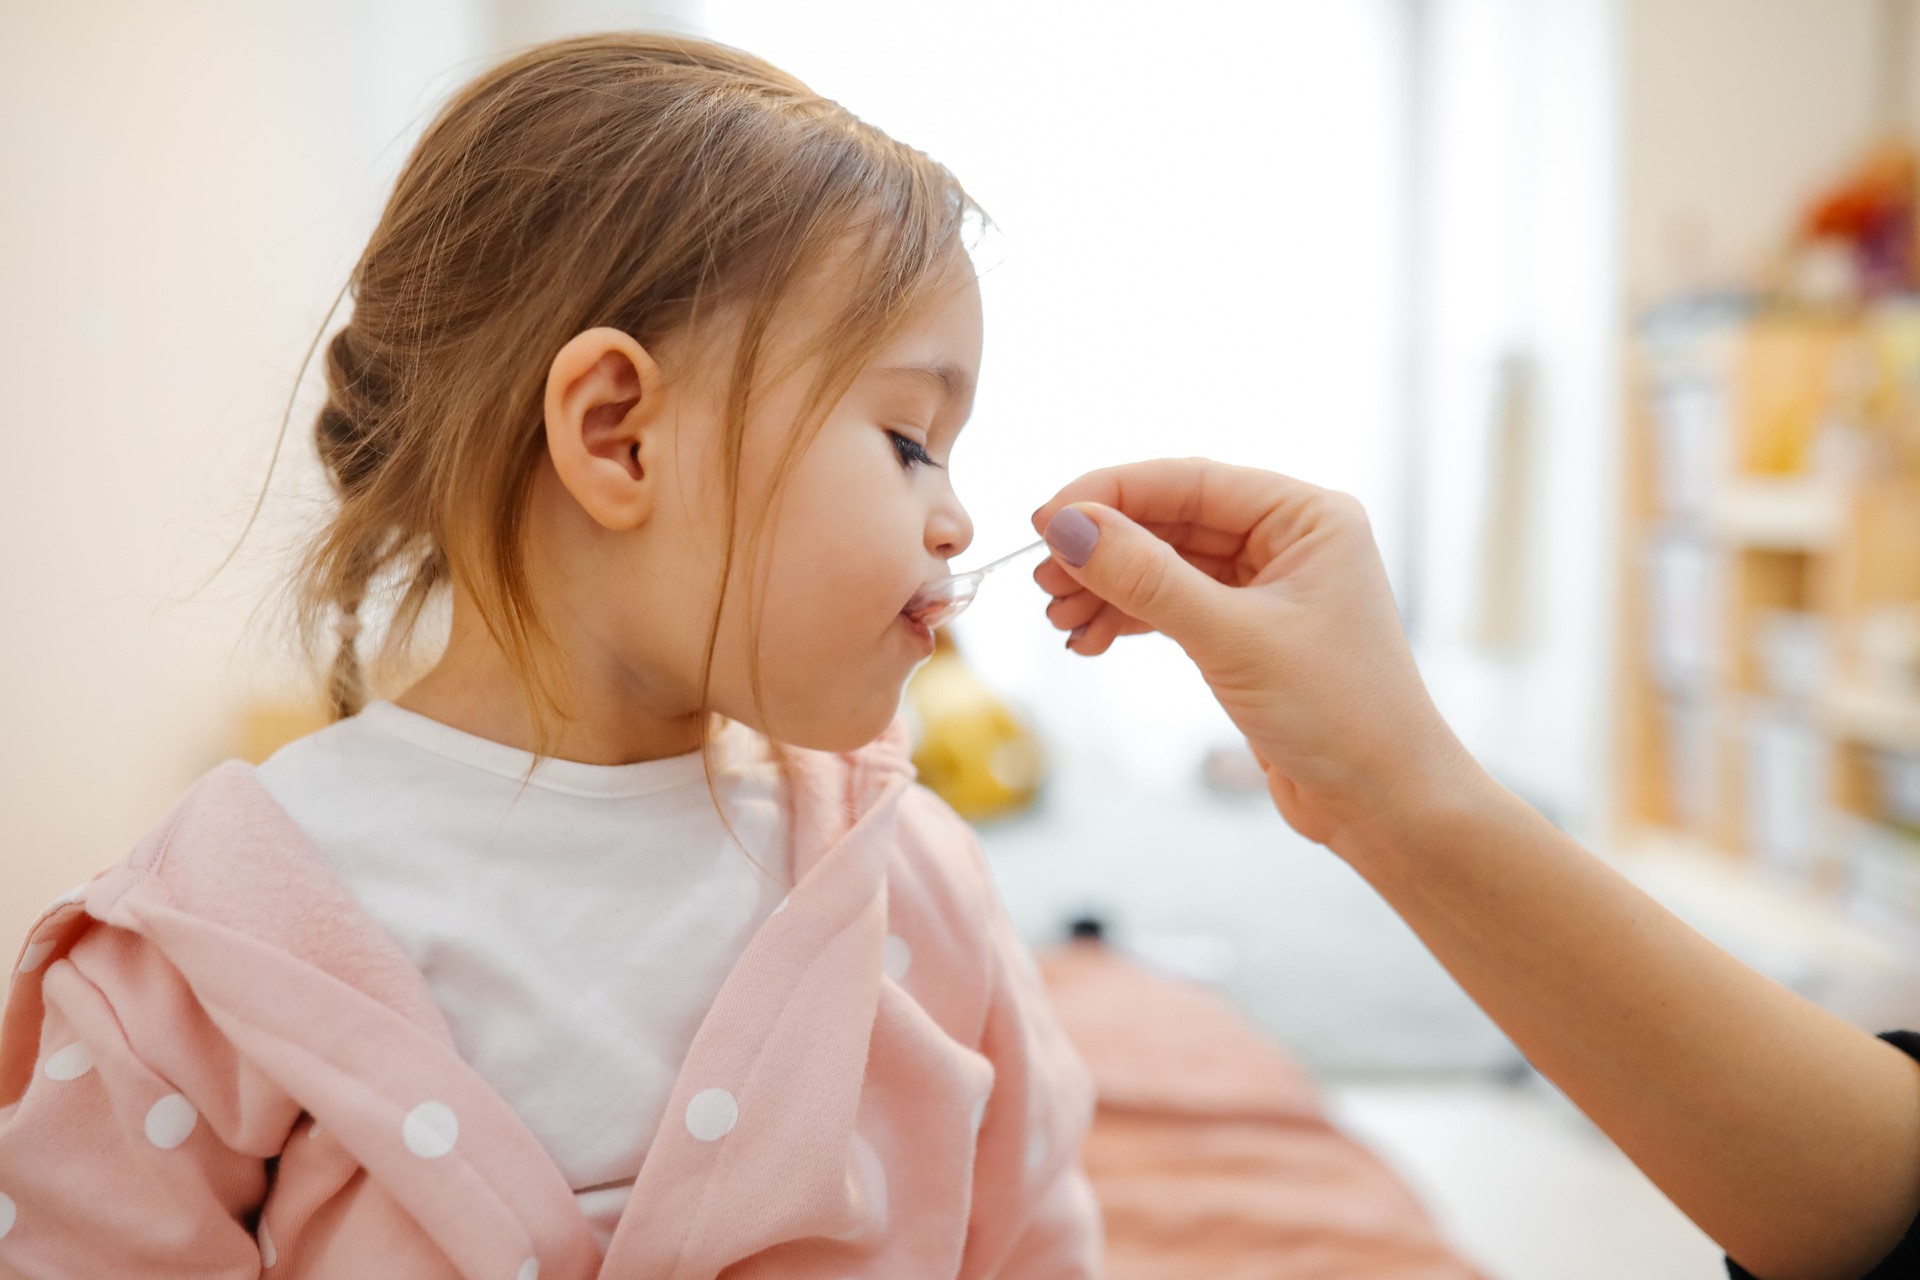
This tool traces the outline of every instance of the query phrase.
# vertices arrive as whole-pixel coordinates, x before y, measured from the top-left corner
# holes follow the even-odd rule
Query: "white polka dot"
[[[790,902],[791,894],[783,897],[770,914],[775,915],[779,914],[787,908]]]
[[[973,1104],[969,1117],[969,1124],[970,1132],[977,1138],[983,1123],[986,1109],[988,1104],[988,1098],[984,1095]]]
[[[688,1103],[685,1114],[685,1124],[692,1136],[702,1141],[714,1141],[730,1132],[738,1119],[738,1107],[735,1098],[726,1089],[710,1088],[695,1095]]]
[[[307,1138],[311,1140],[319,1135],[321,1128],[320,1122],[316,1119],[310,1127],[307,1134]]]
[[[516,1274],[516,1280],[538,1280],[540,1268],[537,1257],[528,1257],[521,1264]]]
[[[0,1238],[4,1238],[11,1230],[16,1220],[16,1209],[14,1201],[4,1193],[0,1193]]]
[[[888,978],[897,983],[904,981],[912,963],[911,949],[904,939],[897,935],[889,934],[883,945],[883,970]]]
[[[1037,1129],[1030,1135],[1025,1155],[1026,1167],[1030,1170],[1036,1170],[1045,1162],[1048,1152],[1048,1143],[1046,1135],[1043,1131]]]
[[[54,943],[50,940],[43,940],[29,944],[25,949],[18,966],[20,972],[25,973],[33,972],[42,964],[53,949]]]
[[[69,1081],[79,1078],[92,1068],[93,1064],[89,1050],[84,1043],[75,1042],[49,1055],[44,1065],[44,1073],[48,1078],[58,1081]]]
[[[269,1268],[273,1267],[277,1261],[277,1251],[266,1223],[262,1221],[259,1228],[258,1237],[259,1250],[261,1255],[263,1266]]]
[[[445,1155],[452,1150],[457,1140],[459,1128],[457,1117],[449,1107],[437,1101],[428,1101],[418,1105],[409,1112],[403,1124],[403,1141],[410,1152],[424,1159],[434,1159]]]
[[[146,1114],[144,1124],[145,1134],[154,1147],[164,1150],[173,1149],[185,1141],[197,1124],[198,1112],[182,1094],[176,1092],[168,1095],[155,1102]]]
[[[877,1230],[884,1229],[888,1217],[889,1191],[885,1170],[874,1148],[863,1140],[856,1140],[856,1163],[867,1198],[867,1214]]]

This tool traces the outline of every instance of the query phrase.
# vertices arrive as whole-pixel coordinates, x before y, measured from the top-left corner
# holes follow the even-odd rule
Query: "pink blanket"
[[[1128,962],[1100,943],[1080,942],[1045,954],[1041,962],[1059,1017],[1091,1069],[1098,1099],[1083,1157],[1106,1219],[1107,1268],[1111,1280],[1248,1280],[1273,1277],[1355,1280],[1484,1280],[1448,1247],[1413,1194],[1379,1159],[1328,1122],[1314,1083],[1297,1063],[1224,1000],[1199,987],[1158,977]]]

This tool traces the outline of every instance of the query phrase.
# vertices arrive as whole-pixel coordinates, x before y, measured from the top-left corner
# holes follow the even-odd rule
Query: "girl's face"
[[[972,540],[972,524],[954,489],[949,465],[955,440],[970,413],[981,357],[982,321],[978,287],[970,273],[945,280],[919,320],[867,365],[789,472],[771,509],[763,508],[774,462],[790,430],[802,390],[797,380],[749,422],[742,491],[742,523],[767,513],[760,655],[769,720],[762,726],[739,688],[715,686],[716,709],[796,744],[844,750],[873,739],[895,715],[906,678],[934,650],[931,633],[901,613],[919,587],[948,572],[948,560],[965,552]],[[731,593],[722,621],[724,645],[746,618],[744,593]],[[744,660],[746,636],[733,655]]]
[[[734,567],[724,601],[716,601],[726,531],[721,411],[727,356],[707,365],[721,372],[698,386],[639,349],[631,379],[617,375],[626,353],[617,349],[594,360],[570,397],[561,355],[549,380],[548,430],[554,477],[573,497],[555,510],[562,641],[580,677],[584,716],[691,717],[697,712],[702,661],[716,602],[721,614],[711,682],[713,709],[787,744],[846,751],[877,737],[896,714],[906,677],[932,652],[932,635],[901,613],[911,596],[969,547],[973,531],[947,469],[956,439],[970,412],[981,359],[982,321],[979,287],[963,255],[935,285],[904,332],[864,368],[775,490],[775,474],[815,368],[806,364],[756,400],[743,441]],[[791,343],[778,333],[764,368],[779,369]],[[756,565],[745,560],[750,530],[763,523]],[[764,716],[756,709],[752,671],[757,656]],[[792,314],[820,314],[797,302]]]

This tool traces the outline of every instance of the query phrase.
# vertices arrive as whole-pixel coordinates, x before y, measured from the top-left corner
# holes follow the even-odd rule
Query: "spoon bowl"
[[[1043,538],[974,570],[941,578],[929,583],[916,593],[902,611],[910,620],[931,630],[951,622],[973,602],[982,581],[988,573],[1046,545]]]

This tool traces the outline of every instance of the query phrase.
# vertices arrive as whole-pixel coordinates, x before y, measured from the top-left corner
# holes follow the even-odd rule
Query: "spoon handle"
[[[1035,549],[1045,545],[1045,540],[1041,539],[1033,542],[969,572],[971,574],[983,575]]]

